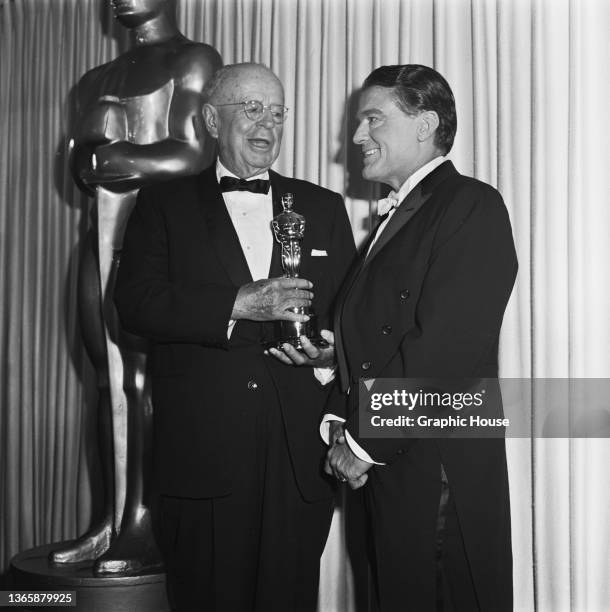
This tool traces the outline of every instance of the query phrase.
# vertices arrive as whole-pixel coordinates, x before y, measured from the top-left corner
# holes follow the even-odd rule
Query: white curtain
[[[501,349],[501,374],[506,377],[610,377],[610,201],[605,172],[610,171],[608,105],[610,101],[610,3],[606,0],[178,0],[179,25],[187,37],[216,46],[225,62],[258,61],[268,64],[284,82],[289,113],[278,171],[313,181],[344,194],[358,243],[368,232],[376,188],[360,180],[358,155],[350,145],[355,90],[372,69],[382,64],[423,63],[437,68],[451,83],[458,105],[458,136],[451,156],[459,170],[497,186],[504,196],[511,216],[520,265],[518,280],[505,317]],[[111,59],[127,47],[123,30],[111,21],[108,3],[101,0],[0,0],[0,288],[2,299],[0,398],[0,572],[10,555],[29,546],[73,536],[82,531],[91,516],[93,475],[87,458],[95,425],[87,420],[92,377],[78,337],[75,308],[75,274],[79,242],[86,224],[86,204],[74,189],[61,152],[68,119],[67,93],[87,69]],[[601,612],[610,609],[610,487],[606,473],[610,460],[608,439],[508,440],[512,501],[515,610]],[[344,550],[343,515],[338,509],[323,561],[320,611],[354,610],[354,584]]]

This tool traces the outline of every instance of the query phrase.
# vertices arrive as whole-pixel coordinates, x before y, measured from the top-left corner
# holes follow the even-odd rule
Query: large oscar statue
[[[149,491],[152,409],[146,366],[147,346],[145,341],[122,332],[112,297],[125,226],[141,186],[175,176],[197,173],[212,161],[215,152],[202,124],[202,90],[209,77],[223,64],[219,55],[212,47],[186,39],[177,29],[174,0],[108,0],[118,21],[130,31],[132,48],[112,61],[87,72],[77,84],[77,113],[70,142],[70,156],[73,178],[83,191],[94,198],[91,225],[79,272],[79,313],[84,342],[97,374],[98,395],[97,414],[103,482],[94,484],[104,492],[103,517],[76,541],[34,548],[17,555],[10,563],[15,584],[24,588],[75,590],[76,612],[105,611],[166,612],[168,608],[160,556],[153,536]]]
[[[90,236],[80,271],[79,308],[85,344],[98,376],[100,440],[105,492],[104,514],[101,521],[75,542],[51,552],[51,561],[56,564],[69,564],[95,559],[94,572],[99,575],[134,573],[160,564],[160,557],[152,533],[148,496],[152,410],[146,366],[147,342],[122,332],[112,301],[113,285],[126,223],[140,186],[178,175],[196,173],[212,161],[213,151],[201,120],[202,90],[206,81],[221,64],[221,57],[212,47],[186,39],[177,29],[175,17],[175,0],[111,0],[113,11],[119,22],[131,31],[132,48],[115,59],[86,73],[78,84],[78,111],[70,151],[73,175],[79,187],[95,198]]]

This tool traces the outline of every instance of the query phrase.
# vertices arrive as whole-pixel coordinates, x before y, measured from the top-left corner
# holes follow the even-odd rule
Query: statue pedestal
[[[56,543],[27,550],[15,556],[11,561],[11,572],[13,579],[11,590],[36,591],[76,591],[76,606],[68,608],[77,612],[170,612],[166,594],[165,574],[157,570],[148,572],[144,571],[136,575],[99,577],[93,574],[93,562],[61,565],[52,565],[48,562],[49,552],[61,545]],[[38,607],[31,610],[40,610],[45,608]],[[65,546],[67,542],[62,542],[61,546]]]

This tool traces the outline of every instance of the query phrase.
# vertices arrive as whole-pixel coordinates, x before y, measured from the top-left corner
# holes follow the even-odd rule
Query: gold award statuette
[[[301,259],[301,243],[304,235],[306,222],[304,217],[292,209],[294,200],[293,193],[286,193],[282,198],[283,211],[273,218],[272,227],[275,237],[282,249],[282,265],[285,278],[298,278]],[[281,349],[282,343],[289,343],[297,349],[302,350],[300,337],[305,336],[317,347],[325,348],[329,344],[318,334],[317,325],[317,318],[312,309],[308,307],[296,307],[289,309],[293,312],[310,316],[308,322],[280,321],[275,321],[275,338],[269,345]]]

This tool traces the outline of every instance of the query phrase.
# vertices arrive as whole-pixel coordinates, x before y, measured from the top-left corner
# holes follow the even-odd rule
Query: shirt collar
[[[403,201],[406,196],[411,192],[413,188],[429,174],[446,160],[446,156],[438,156],[425,164],[408,177],[394,197],[399,203]]]
[[[224,176],[228,176],[236,178],[241,178],[236,175],[227,169],[222,163],[219,158],[217,158],[216,167],[216,173],[217,181],[220,182],[220,179]],[[258,179],[269,180],[269,171],[265,171],[249,178],[246,180],[253,180]]]

